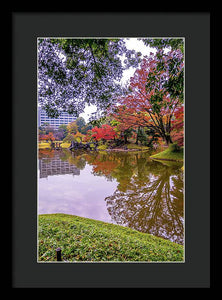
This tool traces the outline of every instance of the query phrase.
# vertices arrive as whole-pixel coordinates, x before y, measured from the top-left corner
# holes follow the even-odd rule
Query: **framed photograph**
[[[13,142],[21,147],[13,151],[13,227],[13,287],[210,287],[210,142],[209,111],[210,101],[210,13],[89,13],[12,13],[13,48]],[[201,171],[203,159],[206,172]],[[199,149],[204,139],[204,147]],[[198,22],[201,26],[193,26]]]

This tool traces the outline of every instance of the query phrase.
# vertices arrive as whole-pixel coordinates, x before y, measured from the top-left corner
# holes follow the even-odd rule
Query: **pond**
[[[148,152],[104,152],[77,151],[73,152],[65,150],[39,150],[38,161],[38,214],[62,213],[75,215],[120,225],[125,226],[182,244],[184,240],[184,182],[183,173],[181,169],[183,163],[164,161],[152,161]]]

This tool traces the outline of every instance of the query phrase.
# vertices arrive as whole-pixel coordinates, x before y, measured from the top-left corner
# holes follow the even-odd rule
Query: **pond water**
[[[146,152],[79,152],[81,151],[72,152],[68,150],[39,150],[38,161],[38,214],[62,213],[75,215],[130,227],[139,231],[148,233],[182,244],[184,239],[184,183],[181,163],[162,161],[154,161],[149,158],[150,154]]]

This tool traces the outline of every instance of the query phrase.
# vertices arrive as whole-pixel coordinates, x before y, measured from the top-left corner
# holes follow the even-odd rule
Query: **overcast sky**
[[[131,50],[134,50],[138,52],[141,52],[143,56],[147,55],[148,57],[150,53],[151,52],[155,53],[155,49],[147,46],[141,41],[137,40],[137,38],[130,38],[125,40],[127,48]],[[121,81],[122,83],[126,83],[133,75],[135,71],[135,68],[131,67],[127,70],[123,71],[123,77]],[[96,111],[96,106],[86,106],[85,111],[84,113],[80,114],[80,117],[83,117],[87,123],[91,113]]]

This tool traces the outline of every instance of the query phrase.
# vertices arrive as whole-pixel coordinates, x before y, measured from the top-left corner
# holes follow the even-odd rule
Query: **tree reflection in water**
[[[154,235],[166,238],[178,243],[183,243],[183,194],[181,186],[182,179],[180,174],[171,173],[171,168],[164,166],[163,167],[159,174],[151,175],[147,176],[147,180],[143,181],[136,175],[131,178],[131,186],[126,191],[116,190],[113,195],[106,198],[107,205],[109,213],[117,224],[122,224],[140,231],[150,233]],[[180,190],[175,192],[179,187]]]
[[[94,161],[95,166],[94,173],[99,169],[100,174],[107,175],[111,175],[116,178],[119,184],[115,192],[110,196],[105,198],[108,211],[115,223],[130,227],[140,231],[150,233],[156,236],[162,237],[183,245],[183,173],[180,169],[181,165],[171,163],[167,165],[160,162],[153,161],[148,159],[147,154],[143,153],[135,154],[126,154],[120,155],[116,153],[111,155],[100,155],[100,158]],[[114,167],[110,168],[111,162]],[[103,162],[101,165],[101,159]]]
[[[70,163],[73,163],[80,168],[80,161],[83,166],[85,161],[93,167],[92,171],[95,176],[102,176],[109,180],[117,180],[118,186],[112,195],[105,198],[107,209],[114,222],[134,229],[168,239],[177,243],[183,244],[184,234],[183,190],[184,186],[183,181],[183,173],[181,170],[181,163],[163,162],[152,161],[149,157],[149,153],[106,153],[86,153],[83,155],[72,154],[72,158],[69,158]]]

